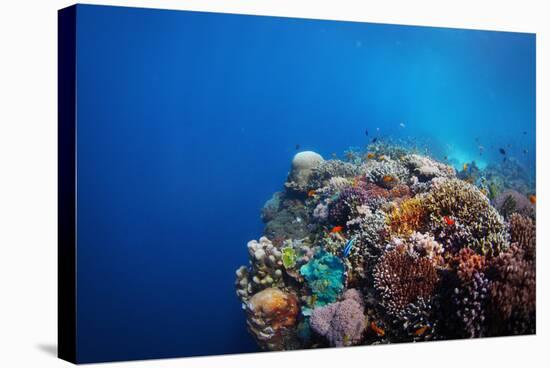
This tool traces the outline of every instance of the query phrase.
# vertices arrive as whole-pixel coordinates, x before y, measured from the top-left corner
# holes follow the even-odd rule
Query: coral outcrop
[[[296,155],[284,187],[265,203],[261,213],[265,226],[263,236],[248,243],[249,264],[237,269],[235,287],[246,316],[248,329],[263,350],[277,350],[496,336],[535,332],[536,303],[536,212],[527,195],[534,193],[532,181],[522,183],[517,163],[480,168],[473,162],[465,165],[459,173],[446,163],[420,153],[425,151],[379,142],[368,146],[363,153],[358,147],[346,150],[345,161],[336,159],[326,160],[314,152],[302,152]],[[509,174],[503,166],[516,170]]]

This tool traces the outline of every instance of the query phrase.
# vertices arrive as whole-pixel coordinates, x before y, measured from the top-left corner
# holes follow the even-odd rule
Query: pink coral
[[[327,338],[331,346],[339,347],[353,345],[360,343],[365,329],[364,307],[361,294],[357,290],[351,289],[344,293],[345,299],[339,302],[332,303],[323,307],[314,308],[310,321],[312,330],[321,335]]]

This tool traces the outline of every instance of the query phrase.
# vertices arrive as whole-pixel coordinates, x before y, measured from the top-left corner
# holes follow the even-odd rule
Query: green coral
[[[300,268],[300,273],[305,279],[314,296],[314,304],[317,306],[323,306],[327,304],[335,302],[343,289],[344,273],[344,264],[339,258],[325,251],[321,251],[316,254],[314,258]]]
[[[288,246],[283,248],[282,249],[282,260],[283,264],[286,269],[292,268],[296,265],[296,261],[297,257],[296,258],[296,253],[293,247]]]

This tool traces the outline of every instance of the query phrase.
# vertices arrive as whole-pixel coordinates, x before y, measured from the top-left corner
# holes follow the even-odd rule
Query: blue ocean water
[[[300,150],[313,150],[328,158],[351,147],[363,147],[374,138],[404,140],[425,146],[434,157],[446,157],[458,167],[474,159],[480,166],[502,161],[501,147],[535,177],[535,35],[529,34],[217,14],[79,5],[77,11],[77,192],[78,210],[77,283],[77,350],[81,362],[249,352],[258,350],[246,331],[245,318],[234,290],[234,269],[247,262],[246,242],[262,236],[261,208],[274,192],[281,189],[298,144]]]

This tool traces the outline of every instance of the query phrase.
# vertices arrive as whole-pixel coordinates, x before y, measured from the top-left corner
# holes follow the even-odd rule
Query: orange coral
[[[426,220],[426,211],[420,199],[418,198],[412,198],[403,201],[398,207],[394,208],[388,218],[387,222],[391,233],[398,236],[410,236],[414,231],[419,231],[424,227]]]
[[[462,248],[453,258],[453,263],[457,269],[457,273],[460,279],[464,281],[468,281],[472,279],[475,272],[480,272],[484,271],[486,263],[485,257],[481,255],[475,253],[472,249],[468,248]]]
[[[286,293],[276,288],[268,288],[254,295],[249,302],[249,306],[254,314],[262,318],[276,331],[283,327],[290,327],[295,325],[299,310],[296,297],[292,294]]]

